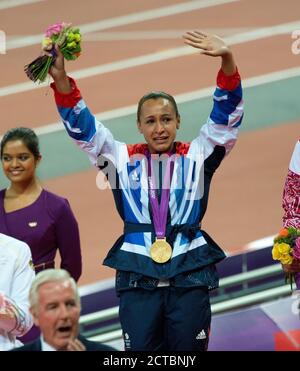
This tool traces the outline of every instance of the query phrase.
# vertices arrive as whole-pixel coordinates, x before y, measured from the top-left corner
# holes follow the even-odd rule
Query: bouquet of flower
[[[55,45],[58,45],[65,59],[69,60],[73,60],[77,59],[81,52],[81,36],[79,28],[74,28],[69,24],[62,22],[61,23],[57,23],[48,27],[45,34],[45,38],[43,39],[42,44],[44,48],[50,47],[52,45],[50,52],[51,56],[46,55],[38,57],[33,61],[24,67],[24,70],[29,78],[30,79],[35,82],[44,82],[51,66],[55,62],[56,54]]]
[[[292,227],[288,227],[281,230],[278,236],[275,237],[272,252],[272,256],[274,260],[278,260],[284,265],[291,265],[296,262],[300,262],[300,230]],[[292,282],[295,281],[298,289],[300,289],[300,267],[298,273],[286,273],[286,281],[290,282],[292,288]]]

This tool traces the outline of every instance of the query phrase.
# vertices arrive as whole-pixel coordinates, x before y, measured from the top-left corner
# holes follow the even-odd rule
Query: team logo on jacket
[[[125,349],[130,349],[131,347],[131,343],[130,338],[128,333],[124,333],[124,337]]]
[[[132,181],[137,182],[141,181],[140,180],[140,175],[138,171],[136,170],[135,170],[131,172],[131,177]]]
[[[33,222],[29,222],[28,225],[29,227],[34,228],[36,227],[38,223],[35,221],[31,221]]]
[[[202,329],[196,337],[196,340],[201,340],[206,339],[206,334],[204,330]]]

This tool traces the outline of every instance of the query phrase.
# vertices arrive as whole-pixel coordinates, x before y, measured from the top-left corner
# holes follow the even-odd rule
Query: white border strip
[[[46,1],[44,0],[3,0],[1,1],[0,2],[0,10],[2,10],[19,6],[28,5],[39,2]]]
[[[114,289],[115,287],[115,280],[114,278],[110,278],[108,279],[107,279],[99,281],[93,283],[80,286],[79,287],[79,294],[81,297],[84,296],[93,294],[98,292],[103,291],[110,289]]]
[[[246,88],[257,86],[287,79],[300,76],[300,67],[295,67],[297,68],[292,68],[250,78],[243,80],[243,87]],[[95,115],[99,121],[103,121],[123,117],[132,114],[136,114],[137,105],[132,105],[120,108],[95,114]],[[177,103],[182,103],[211,96],[216,86],[212,86],[210,87],[186,93],[180,94],[175,97]],[[34,129],[37,135],[42,135],[64,130],[63,125],[59,122],[54,123],[43,126]]]
[[[143,65],[162,61],[178,57],[182,57],[195,54],[199,54],[199,50],[188,46],[181,46],[183,47],[174,48],[155,53],[148,54],[140,56],[117,61],[83,69],[69,73],[77,80],[81,79],[118,71]],[[287,33],[291,32],[295,29],[300,28],[300,21],[282,24],[273,27],[269,27],[245,32],[240,34],[227,37],[223,39],[230,45],[238,44]],[[35,84],[30,81],[22,83],[1,87],[0,90],[0,97],[46,87],[46,84]]]
[[[276,236],[277,235],[272,235],[267,237],[253,241],[247,244],[243,247],[243,250],[247,251],[252,250],[257,250],[265,248],[273,245],[274,241],[274,239]]]
[[[100,21],[79,25],[78,26],[83,34],[98,31],[115,27],[125,26],[131,24],[174,15],[219,5],[240,1],[241,0],[195,0],[193,1],[185,2],[174,5],[152,9],[145,11],[133,13],[117,17],[105,19]],[[40,44],[43,37],[40,33],[39,35],[35,35],[23,37],[19,37],[8,41],[7,50],[19,48],[37,44]]]

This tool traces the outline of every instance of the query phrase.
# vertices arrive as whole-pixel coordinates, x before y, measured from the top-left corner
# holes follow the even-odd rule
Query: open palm
[[[183,36],[185,44],[186,44],[199,49],[203,52],[200,53],[203,54],[216,57],[221,56],[228,54],[230,50],[226,43],[219,37],[215,35],[209,34],[204,33],[199,31],[187,31]]]

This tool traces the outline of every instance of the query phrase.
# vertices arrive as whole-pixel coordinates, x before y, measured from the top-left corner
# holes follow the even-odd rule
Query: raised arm
[[[56,46],[57,57],[49,72],[54,81],[51,86],[54,91],[57,108],[68,134],[83,151],[86,152],[93,165],[97,166],[97,159],[100,154],[109,155],[113,158],[117,156],[118,148],[117,143],[114,139],[110,131],[101,123],[97,119],[89,110],[81,96],[80,90],[78,88],[75,81],[68,76],[65,69],[64,58],[60,51]],[[49,54],[45,49],[44,53]]]
[[[52,66],[50,70],[50,74],[53,79],[57,89],[61,94],[69,94],[72,90],[71,84],[66,72],[65,67],[64,59],[63,55],[57,46],[56,47],[56,52],[57,56],[55,62]],[[51,45],[47,48],[49,49],[53,46]]]
[[[212,57],[221,57],[221,68],[217,76],[217,87],[213,95],[214,103],[212,111],[206,124],[200,129],[199,139],[202,145],[207,149],[208,153],[211,153],[217,145],[224,147],[227,154],[233,147],[237,138],[238,130],[243,118],[243,106],[241,80],[234,59],[233,54],[229,46],[219,36],[204,33],[199,31],[186,32],[183,37],[186,44],[198,49],[202,52],[199,53]]]
[[[225,75],[229,76],[234,74],[236,71],[236,66],[231,49],[229,47],[221,38],[216,35],[208,34],[198,31],[191,31],[186,33],[183,37],[186,44],[196,48],[200,49],[202,54],[214,57],[222,57],[222,63],[221,68]]]

